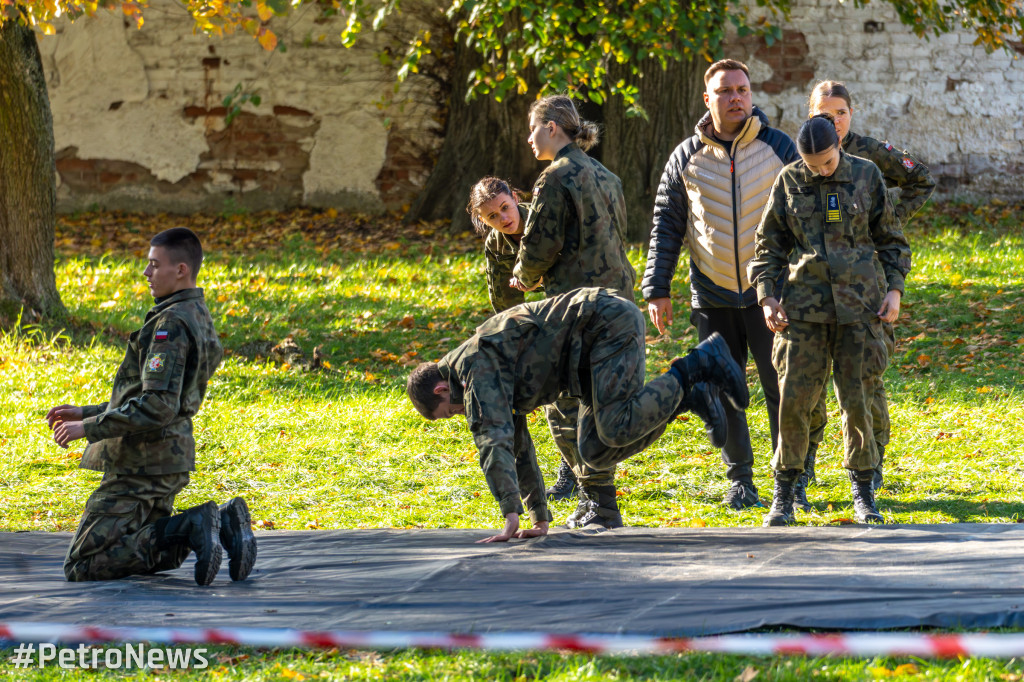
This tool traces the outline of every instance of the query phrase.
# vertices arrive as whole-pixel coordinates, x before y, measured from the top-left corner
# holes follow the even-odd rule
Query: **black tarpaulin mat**
[[[527,631],[695,636],[778,626],[835,630],[927,626],[981,628],[1004,626],[1024,627],[1024,526],[968,523],[963,525],[667,529],[629,528],[606,532],[557,530],[546,537],[500,545],[474,545],[488,530],[356,530],[258,533],[258,564],[247,582],[231,583],[225,565],[213,586],[199,589],[192,580],[192,559],[172,573],[107,582],[71,584],[64,582],[61,565],[69,533],[0,533],[0,620],[132,626],[268,627],[306,629],[407,630],[454,632]]]

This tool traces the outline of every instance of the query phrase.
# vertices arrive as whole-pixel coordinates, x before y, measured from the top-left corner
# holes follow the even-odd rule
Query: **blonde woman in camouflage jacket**
[[[927,166],[909,152],[887,142],[860,135],[850,130],[854,109],[851,96],[843,82],[823,81],[814,86],[808,104],[809,116],[825,113],[833,116],[843,152],[872,161],[881,171],[894,206],[894,212],[903,227],[924,205],[934,190],[935,182]],[[814,479],[814,466],[817,450],[822,441],[827,420],[826,394],[824,390],[811,418],[810,442],[805,463],[805,470],[797,489],[797,504],[808,511],[810,506],[806,496],[806,484]],[[872,406],[873,428],[880,459],[872,482],[876,490],[882,486],[884,453],[890,439],[890,421],[884,382],[879,380]],[[894,328],[886,322],[883,326],[888,356],[892,355],[895,345]]]
[[[597,144],[598,130],[595,124],[582,120],[571,99],[561,95],[542,98],[531,105],[529,142],[537,159],[551,162],[536,180],[511,285],[524,291],[537,286],[543,280],[546,296],[553,296],[585,287],[604,287],[614,290],[627,300],[632,300],[636,275],[628,260],[624,241],[626,227],[625,204],[620,179],[585,152]],[[610,528],[622,526],[615,495],[614,464],[605,470],[596,470],[585,464],[578,454],[576,425],[580,401],[567,397],[545,407],[554,441],[580,484],[579,505],[565,523],[571,528],[594,523]],[[564,469],[558,478],[562,484],[566,481]]]

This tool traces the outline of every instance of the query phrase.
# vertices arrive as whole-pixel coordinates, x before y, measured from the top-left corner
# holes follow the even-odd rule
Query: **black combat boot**
[[[548,502],[565,500],[577,495],[578,486],[576,477],[572,469],[566,461],[562,458],[559,469],[556,482],[545,491]]]
[[[875,471],[872,469],[861,471],[849,471],[856,520],[860,523],[884,523],[884,519],[875,506],[874,493],[872,482]]]
[[[712,383],[721,388],[725,396],[736,409],[743,410],[749,406],[749,394],[743,369],[734,360],[724,339],[719,333],[715,332],[684,356],[673,360],[669,371],[673,374],[687,392],[696,384],[702,382]]]
[[[580,491],[580,502],[576,510],[567,520],[566,524],[568,528],[582,528],[588,525],[599,525],[608,529],[619,528],[623,526],[622,518],[617,506],[616,489],[614,485],[592,486],[584,484]]]
[[[809,512],[812,507],[807,497],[808,474],[805,469],[797,478],[794,488],[794,504],[804,512]]]
[[[878,491],[882,488],[884,480],[883,473],[883,467],[885,446],[877,445],[879,460],[877,465],[873,471],[872,486],[874,491]]]
[[[800,472],[794,471],[776,471],[774,479],[774,492],[772,505],[768,513],[763,520],[763,527],[791,525],[795,523],[794,499],[796,482]]]
[[[716,385],[704,382],[698,382],[688,391],[680,404],[678,414],[684,411],[691,411],[703,420],[707,435],[713,447],[720,448],[724,446],[727,438],[728,430],[724,409],[720,401],[720,390]]]
[[[814,442],[809,442],[808,449],[805,457],[804,472],[807,476],[806,481],[807,485],[816,484],[816,475],[815,471],[816,455],[819,444]]]
[[[220,517],[220,530],[219,535],[220,541],[229,558],[229,573],[232,581],[240,581],[245,579],[252,570],[257,552],[256,542],[251,526],[251,517],[245,500],[241,497],[236,497],[219,507]]]
[[[158,549],[163,549],[177,545],[186,545],[196,553],[196,559],[194,578],[199,585],[208,585],[213,582],[220,568],[222,557],[222,547],[220,542],[221,516],[218,506],[212,500],[200,505],[189,509],[179,514],[158,520],[155,524],[155,536]]]

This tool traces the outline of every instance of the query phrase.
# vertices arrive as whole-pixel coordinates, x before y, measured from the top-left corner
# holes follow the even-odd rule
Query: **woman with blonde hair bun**
[[[529,143],[537,159],[550,162],[536,181],[510,285],[524,292],[537,286],[542,278],[546,297],[585,287],[606,287],[628,300],[634,300],[635,272],[627,257],[625,244],[626,206],[620,179],[597,161],[585,153],[598,143],[599,131],[596,124],[582,119],[571,98],[556,94],[535,101],[529,111]],[[565,523],[571,528],[594,524],[612,528],[623,525],[616,501],[614,469],[595,470],[585,466],[579,456],[576,433],[580,402],[574,398],[564,398],[546,408],[550,430],[563,459],[557,483],[548,491],[550,499],[562,499],[579,484],[579,505]]]

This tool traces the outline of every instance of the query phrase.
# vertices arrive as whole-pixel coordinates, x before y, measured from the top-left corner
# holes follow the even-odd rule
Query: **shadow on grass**
[[[985,502],[971,502],[960,499],[903,502],[890,498],[884,487],[876,496],[876,505],[883,514],[891,514],[938,513],[959,523],[1006,523],[1001,521],[989,521],[985,519],[994,518],[1024,518],[1024,503],[1010,500],[992,500]],[[815,512],[825,517],[839,517],[841,510],[852,508],[852,497],[832,497],[825,500],[817,499],[811,492],[812,506]]]

